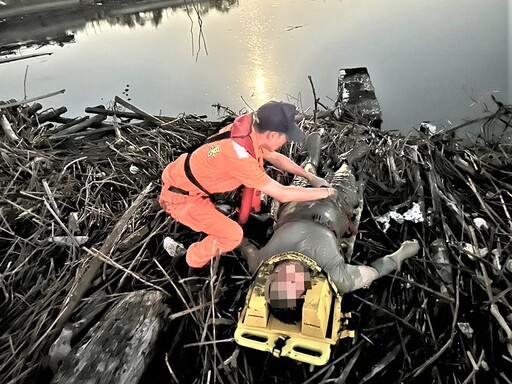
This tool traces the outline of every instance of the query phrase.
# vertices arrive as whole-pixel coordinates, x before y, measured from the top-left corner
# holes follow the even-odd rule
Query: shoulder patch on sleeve
[[[232,141],[234,149],[239,159],[250,157],[250,155],[246,149],[244,147],[237,143],[233,141]]]

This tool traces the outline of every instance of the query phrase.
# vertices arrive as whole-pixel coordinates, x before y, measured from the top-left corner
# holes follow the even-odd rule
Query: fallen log
[[[81,343],[72,349],[69,355],[65,357],[61,366],[51,382],[56,384],[61,383],[72,384],[76,383],[137,384],[153,357],[155,346],[160,335],[166,326],[166,319],[171,309],[164,303],[165,295],[158,291],[137,291],[129,294],[117,303],[88,333]]]
[[[80,117],[74,118],[69,121],[64,123],[63,120],[67,120],[67,118],[60,117],[57,119],[52,120],[55,122],[61,123],[63,124],[51,130],[55,134],[62,131],[70,127],[83,122],[87,120],[89,116],[82,116],[84,117]]]
[[[89,264],[84,267],[67,298],[56,323],[56,328],[60,330],[74,310],[89,287],[99,268],[103,265],[103,261],[97,258],[93,258]],[[100,250],[103,255],[109,255],[125,229],[127,224],[147,195],[153,186],[151,182],[139,195],[128,210],[124,214],[118,222],[109,236],[108,236]]]
[[[84,109],[86,113],[90,113],[99,114],[107,116],[115,116],[120,118],[137,119],[142,120],[146,118],[138,113],[122,111],[111,110],[99,107],[88,107]],[[175,118],[166,116],[159,116],[158,118],[168,121],[176,120]]]
[[[138,114],[151,123],[160,126],[165,123],[162,120],[142,110],[126,101],[118,96],[115,96],[115,101],[125,107],[131,110],[135,113]]]
[[[50,137],[50,139],[59,139],[64,137],[67,135],[77,133],[93,125],[100,123],[106,119],[106,116],[102,115],[97,115],[90,117],[83,121],[73,125],[57,133]]]
[[[27,104],[34,101],[39,100],[46,98],[48,98],[65,92],[65,88],[61,90],[53,92],[41,96],[33,97],[35,98],[26,99],[19,101],[14,101],[4,104],[0,104],[0,109],[3,109],[21,105]]]
[[[115,129],[114,125],[102,124],[100,128],[90,129],[75,133],[73,133],[65,135],[57,135],[49,137],[50,140],[56,140],[75,139],[80,138],[91,135],[103,133],[115,130]]]
[[[42,109],[42,105],[39,103],[33,103],[33,104],[24,108],[23,107],[22,113],[29,117],[30,117],[36,113],[38,111]]]
[[[66,107],[60,107],[60,108],[49,110],[51,111],[44,112],[32,118],[31,117],[30,123],[35,126],[38,125],[42,124],[48,121],[50,121],[63,114],[68,111]]]

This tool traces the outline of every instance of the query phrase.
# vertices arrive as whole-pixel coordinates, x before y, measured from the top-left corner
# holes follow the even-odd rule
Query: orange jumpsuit
[[[163,209],[176,220],[198,232],[203,232],[208,235],[201,241],[193,244],[187,249],[186,260],[188,265],[197,268],[205,266],[213,257],[232,250],[239,245],[243,237],[243,231],[240,225],[218,211],[208,196],[191,181],[186,175],[184,165],[187,154],[184,154],[166,167],[162,175],[162,190],[159,201]],[[243,185],[252,188],[259,189],[272,180],[263,170],[263,151],[259,146],[256,136],[251,132],[256,158],[252,157],[244,147],[230,138],[220,140],[205,144],[193,152],[190,157],[190,167],[194,176],[203,188],[211,194],[232,191]],[[239,117],[239,123],[252,124],[252,118],[249,114]],[[170,186],[186,191],[189,195],[169,191]],[[222,131],[230,129],[230,125]]]

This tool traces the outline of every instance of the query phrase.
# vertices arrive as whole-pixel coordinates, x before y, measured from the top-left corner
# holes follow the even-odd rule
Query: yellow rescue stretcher
[[[341,308],[342,297],[331,279],[323,273],[319,266],[311,259],[299,253],[293,252],[288,252],[274,256],[261,266],[248,292],[244,307],[241,313],[235,333],[235,340],[239,345],[271,353],[277,357],[285,356],[298,361],[314,365],[323,365],[327,363],[330,357],[331,349],[340,339],[355,336],[355,332],[349,328],[351,313],[342,313]],[[294,324],[286,324],[275,318],[269,310],[265,297],[267,282],[275,264],[281,261],[290,259],[300,261],[308,265],[311,269],[311,280],[312,286],[306,293],[302,310],[302,320]]]

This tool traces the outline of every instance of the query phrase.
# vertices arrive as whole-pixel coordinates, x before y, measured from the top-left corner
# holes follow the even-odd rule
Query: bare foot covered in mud
[[[393,254],[394,257],[397,262],[400,263],[404,260],[417,254],[420,248],[419,242],[417,240],[413,240],[411,241],[407,241],[403,242],[399,249],[394,253]]]

